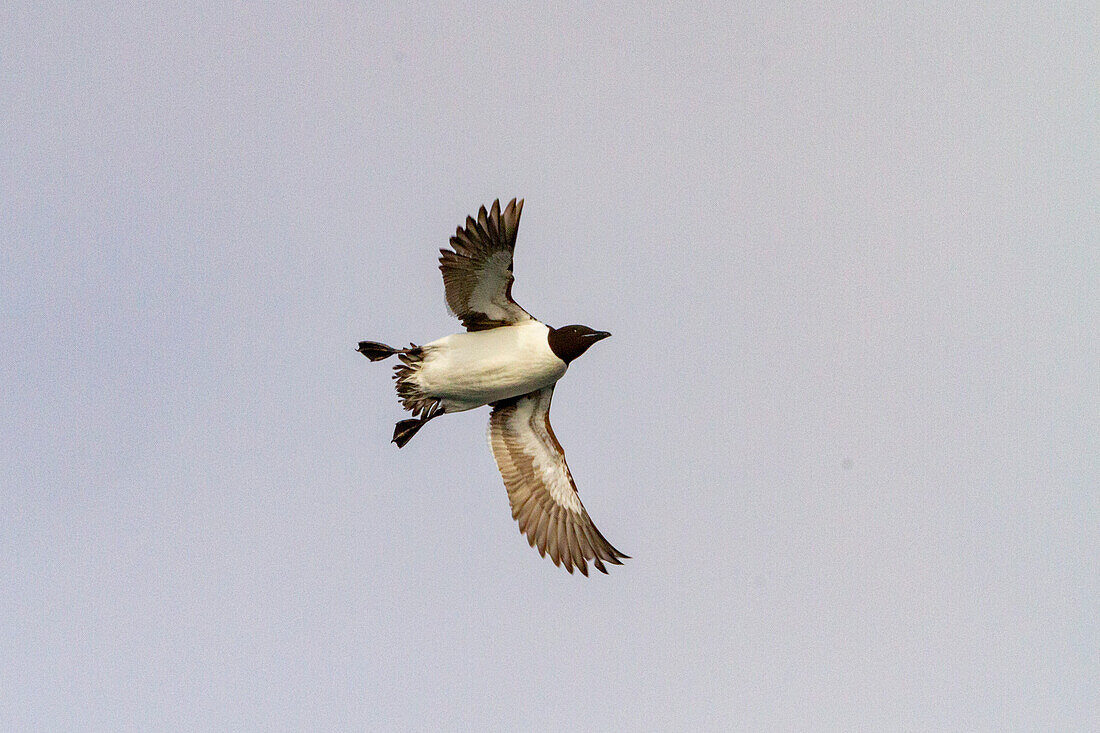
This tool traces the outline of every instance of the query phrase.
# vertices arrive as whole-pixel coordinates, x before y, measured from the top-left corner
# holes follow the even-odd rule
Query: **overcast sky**
[[[1100,23],[1095,3],[823,3],[568,6],[317,3],[286,11],[264,3],[16,3],[0,7],[0,704],[2,730],[1100,730]],[[399,452],[389,441],[400,412],[387,363],[372,364],[352,350],[359,339],[422,343],[459,329],[445,309],[436,251],[478,205],[525,197],[515,263],[517,302],[549,324],[583,323],[615,334],[577,361],[556,391],[553,421],[590,514],[609,540],[633,558],[607,576],[572,577],[530,548],[518,531],[485,439],[487,409],[443,417]]]

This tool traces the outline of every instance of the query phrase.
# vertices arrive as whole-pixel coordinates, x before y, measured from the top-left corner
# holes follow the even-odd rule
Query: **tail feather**
[[[424,392],[419,383],[418,374],[424,360],[424,349],[412,343],[405,349],[396,349],[380,342],[363,341],[358,344],[357,350],[373,362],[397,355],[401,362],[394,367],[394,375],[396,391],[404,409],[412,413],[413,417],[398,422],[395,427],[392,441],[400,448],[407,444],[420,428],[429,420],[445,411],[440,399]]]
[[[422,364],[424,353],[422,348],[410,344],[410,348],[400,351],[399,356],[401,363],[394,367],[394,378],[396,382],[396,390],[403,407],[417,417],[422,417],[439,403],[439,399],[423,392],[416,378]]]

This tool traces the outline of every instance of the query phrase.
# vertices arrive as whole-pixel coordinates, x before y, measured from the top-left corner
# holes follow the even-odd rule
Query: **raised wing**
[[[502,213],[497,199],[488,213],[482,205],[476,221],[471,217],[467,218],[465,227],[459,227],[449,242],[454,251],[441,249],[440,266],[445,286],[446,299],[449,309],[460,319],[468,331],[478,331],[534,319],[511,298],[511,288],[513,281],[513,254],[523,202],[513,199]]]
[[[561,447],[549,423],[549,411],[554,387],[550,386],[516,398],[495,403],[490,417],[489,432],[490,445],[507,490],[513,515],[531,545],[536,546],[542,556],[548,553],[556,565],[561,564],[572,574],[574,566],[588,576],[587,561],[591,560],[598,570],[607,573],[604,563],[621,564],[620,560],[629,558],[612,546],[595,527],[580,500]]]

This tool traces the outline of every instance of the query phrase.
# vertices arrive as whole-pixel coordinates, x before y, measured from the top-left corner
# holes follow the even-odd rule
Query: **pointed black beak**
[[[611,336],[611,332],[601,331],[595,331],[584,335],[593,342],[595,342],[604,339]]]

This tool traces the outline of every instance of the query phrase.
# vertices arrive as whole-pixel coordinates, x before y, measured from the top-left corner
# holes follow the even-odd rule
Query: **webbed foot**
[[[358,345],[357,351],[365,356],[372,362],[385,359],[401,351],[379,342],[361,341]]]

